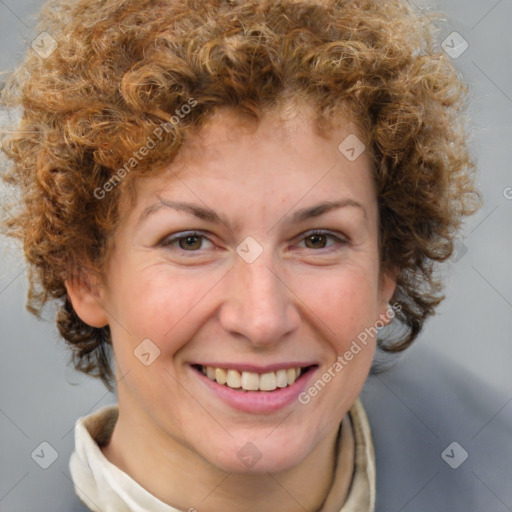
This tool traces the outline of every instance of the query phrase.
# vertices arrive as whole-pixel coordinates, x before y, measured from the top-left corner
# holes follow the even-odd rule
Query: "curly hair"
[[[400,305],[397,320],[405,330],[395,342],[378,340],[379,349],[399,353],[411,344],[444,296],[435,265],[451,256],[454,239],[465,217],[477,211],[482,199],[474,184],[476,166],[469,152],[465,112],[469,90],[434,41],[435,15],[417,12],[406,0],[172,0],[50,0],[41,11],[39,28],[57,43],[51,54],[40,56],[30,48],[22,64],[10,75],[2,94],[2,106],[20,108],[21,118],[2,138],[2,148],[11,163],[2,171],[3,179],[21,194],[4,224],[6,234],[22,240],[30,271],[27,309],[38,316],[47,301],[58,299],[57,323],[61,335],[70,346],[75,369],[100,378],[111,391],[113,375],[110,365],[111,335],[108,327],[97,328],[86,325],[76,314],[66,292],[65,279],[83,279],[85,269],[101,274],[109,255],[109,241],[118,224],[120,202],[136,179],[156,172],[171,163],[191,132],[204,126],[219,107],[230,107],[247,121],[257,123],[266,111],[283,109],[289,99],[303,100],[314,109],[319,130],[329,128],[344,107],[348,107],[363,136],[373,164],[380,218],[379,237],[381,269],[399,269],[393,301]],[[152,151],[140,151],[157,133],[159,138]]]

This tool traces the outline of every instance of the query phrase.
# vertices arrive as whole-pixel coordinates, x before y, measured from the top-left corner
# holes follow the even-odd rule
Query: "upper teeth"
[[[254,372],[239,371],[232,369],[226,369],[215,367],[201,366],[202,373],[212,380],[222,385],[226,385],[231,388],[236,389],[241,389],[249,391],[271,391],[277,388],[283,388],[294,383],[300,374],[302,368],[296,368],[282,369],[275,372],[268,372],[263,374],[259,374]]]

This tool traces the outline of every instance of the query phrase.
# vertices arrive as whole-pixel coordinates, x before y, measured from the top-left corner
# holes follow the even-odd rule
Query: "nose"
[[[225,286],[225,298],[220,311],[220,321],[223,328],[232,335],[245,339],[256,346],[270,346],[278,343],[287,335],[293,332],[298,326],[300,322],[300,316],[297,310],[292,290],[288,287],[282,271],[278,270],[273,264],[271,255],[268,257],[265,250],[255,262],[248,263],[238,256],[233,269],[229,274]]]

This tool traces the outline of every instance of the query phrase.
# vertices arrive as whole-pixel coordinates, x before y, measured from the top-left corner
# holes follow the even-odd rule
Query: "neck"
[[[338,427],[322,440],[297,466],[282,472],[256,474],[227,473],[212,465],[194,451],[158,428],[148,420],[131,421],[121,413],[125,410],[119,396],[119,417],[108,445],[101,448],[107,459],[128,475],[150,493],[161,501],[180,510],[208,512],[217,512],[221,510],[239,510],[250,511],[267,510],[271,502],[272,509],[290,512],[319,511],[332,485],[336,464]]]

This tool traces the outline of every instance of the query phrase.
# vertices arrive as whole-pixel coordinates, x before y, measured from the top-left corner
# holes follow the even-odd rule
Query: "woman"
[[[36,315],[50,298],[59,300],[58,328],[71,347],[76,369],[101,378],[110,390],[116,385],[118,405],[104,408],[76,423],[76,449],[69,463],[77,494],[90,510],[199,510],[373,511],[375,507],[375,462],[369,424],[358,396],[368,375],[376,349],[399,353],[411,344],[443,298],[435,266],[449,257],[462,219],[476,210],[478,200],[462,117],[465,89],[447,59],[433,50],[430,23],[402,1],[233,1],[195,0],[121,2],[51,1],[43,11],[44,49],[30,54],[3,94],[4,105],[24,107],[18,130],[3,137],[3,148],[14,164],[4,177],[22,192],[23,208],[5,223],[8,234],[22,238],[31,273],[28,306]],[[403,329],[391,339],[385,326],[393,322]]]

